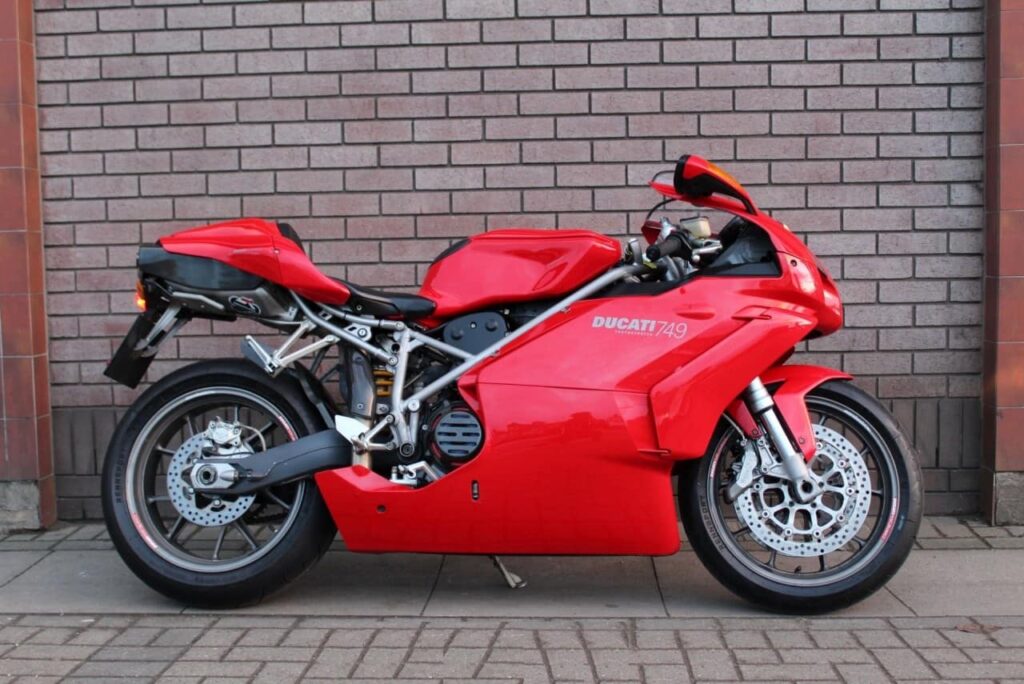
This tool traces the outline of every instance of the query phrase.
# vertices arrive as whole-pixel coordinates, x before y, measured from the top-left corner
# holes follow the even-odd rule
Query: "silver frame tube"
[[[618,266],[608,271],[559,301],[508,335],[476,354],[472,354],[410,328],[404,322],[358,316],[324,304],[316,304],[325,315],[317,314],[306,301],[296,294],[291,293],[297,304],[309,321],[337,338],[339,342],[347,342],[380,360],[394,371],[391,412],[379,420],[368,430],[352,442],[365,454],[374,451],[409,445],[415,446],[417,425],[422,401],[449,385],[484,360],[497,354],[508,345],[531,331],[560,312],[567,312],[571,305],[618,281],[645,271],[647,267],[642,262]],[[462,360],[460,364],[408,398],[404,398],[405,384],[410,353],[422,346],[427,346],[447,355]],[[398,344],[398,353],[391,353],[330,321],[328,317],[335,317],[350,324],[392,331],[392,337]],[[382,431],[387,425],[391,426],[399,445],[372,443],[371,439]],[[289,362],[296,360],[297,353],[288,357]],[[298,329],[292,337],[302,333]]]

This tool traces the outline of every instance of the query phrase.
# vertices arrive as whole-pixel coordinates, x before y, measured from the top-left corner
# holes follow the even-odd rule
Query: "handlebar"
[[[649,246],[645,253],[648,260],[654,262],[664,257],[683,255],[688,259],[692,253],[692,248],[685,236],[679,232],[674,232],[659,243]]]

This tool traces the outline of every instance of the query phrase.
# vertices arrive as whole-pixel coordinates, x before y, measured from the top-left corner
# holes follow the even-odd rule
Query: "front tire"
[[[173,476],[210,420],[220,419],[242,425],[246,443],[254,452],[325,429],[323,423],[305,397],[298,383],[285,375],[274,380],[246,361],[230,359],[195,363],[166,376],[146,391],[119,422],[108,448],[102,478],[102,499],[104,515],[112,541],[129,568],[150,587],[181,603],[210,608],[225,608],[255,603],[290,582],[314,564],[328,548],[337,531],[311,478],[261,491],[252,496],[209,500],[184,488]]]
[[[903,564],[912,547],[922,514],[921,475],[915,451],[891,415],[874,398],[847,382],[831,381],[809,392],[806,402],[817,434],[830,443],[812,462],[834,459],[818,469],[837,478],[836,515],[819,496],[823,507],[814,511],[787,497],[786,485],[765,476],[755,481],[754,487],[731,504],[724,501],[725,486],[737,470],[739,431],[728,419],[723,419],[704,458],[685,464],[679,479],[679,501],[686,534],[705,567],[731,591],[752,602],[780,612],[806,614],[821,613],[845,607],[863,599],[882,587]],[[870,487],[870,496],[865,500],[863,487]],[[831,545],[829,534],[839,535]],[[853,461],[863,458],[864,468]],[[842,464],[849,478],[837,468]]]

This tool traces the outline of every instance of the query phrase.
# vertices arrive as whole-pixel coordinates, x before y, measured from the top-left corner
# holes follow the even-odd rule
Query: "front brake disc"
[[[815,425],[813,429],[818,445],[815,463],[824,464],[824,469],[818,468],[822,484],[822,494],[803,504],[791,495],[789,481],[762,477],[736,499],[734,506],[738,516],[754,538],[768,548],[789,556],[804,557],[820,556],[841,548],[852,540],[865,522],[871,502],[871,479],[866,463],[852,443],[841,434],[825,426]]]

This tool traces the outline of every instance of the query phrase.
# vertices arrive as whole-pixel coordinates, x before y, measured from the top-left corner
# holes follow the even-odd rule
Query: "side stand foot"
[[[513,573],[506,567],[498,556],[490,556],[493,562],[507,584],[512,589],[520,589],[527,587],[527,582],[517,575]]]

